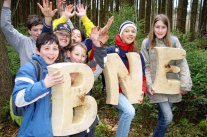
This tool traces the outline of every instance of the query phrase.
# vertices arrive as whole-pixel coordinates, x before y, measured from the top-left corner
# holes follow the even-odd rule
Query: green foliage
[[[95,137],[97,136],[98,137],[107,137],[111,136],[112,133],[111,128],[110,130],[104,121],[99,121],[99,125],[95,127]]]

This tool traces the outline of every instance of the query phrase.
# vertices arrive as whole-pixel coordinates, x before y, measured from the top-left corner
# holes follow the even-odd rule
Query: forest
[[[207,0],[66,0],[66,5],[70,4],[77,5],[80,3],[87,5],[87,15],[96,26],[103,27],[110,16],[114,16],[114,20],[108,32],[109,38],[106,44],[106,46],[114,45],[114,36],[119,33],[119,27],[123,21],[128,20],[134,21],[137,26],[137,32],[136,41],[139,51],[143,40],[147,37],[147,36],[151,28],[152,21],[156,15],[161,13],[167,15],[170,21],[172,33],[173,35],[177,36],[182,46],[187,52],[187,58],[193,83],[192,91],[190,92],[182,98],[182,102],[174,104],[172,108],[174,116],[173,121],[166,134],[167,137],[181,136],[192,137],[202,137],[207,136],[207,52]],[[19,55],[7,42],[1,30],[0,31],[0,85],[0,137],[14,137],[17,135],[19,128],[13,123],[9,114],[9,100],[13,89],[15,76],[20,66]],[[95,82],[92,96],[96,99],[98,106],[98,112],[100,119],[99,124],[95,130],[95,136],[100,137],[110,137],[115,136],[115,132],[118,124],[118,110],[115,106],[107,105],[106,102],[106,91],[102,88],[101,75]],[[129,137],[148,137],[152,136],[153,130],[156,124],[158,110],[156,105],[150,104],[147,94],[142,104],[141,105],[135,104],[136,114],[132,122]],[[42,0],[12,0],[11,6],[12,16],[12,25],[20,32],[25,35],[29,35],[26,28],[26,18],[31,14],[37,14],[43,16],[37,4],[38,2],[42,4]],[[85,31],[82,23],[76,15],[70,19],[74,26],[80,28]],[[53,2],[53,8],[56,8],[56,0],[49,0]],[[2,8],[3,0],[0,0],[0,8]],[[56,14],[54,18],[59,18],[59,14],[57,12]]]

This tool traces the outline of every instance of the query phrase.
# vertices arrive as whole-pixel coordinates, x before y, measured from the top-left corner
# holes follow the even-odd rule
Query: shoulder
[[[16,78],[21,77],[27,77],[31,79],[34,79],[36,77],[36,73],[34,65],[30,62],[29,62],[25,64],[18,70],[17,76],[16,74]]]
[[[142,42],[141,48],[147,48],[147,46],[149,43],[149,38],[145,38]]]
[[[106,47],[107,54],[108,53],[115,53],[115,46],[108,46],[110,47]]]

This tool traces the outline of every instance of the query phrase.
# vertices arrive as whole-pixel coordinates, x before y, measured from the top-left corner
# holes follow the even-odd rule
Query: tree
[[[180,0],[178,4],[177,19],[177,29],[182,32],[185,33],[185,28],[186,20],[187,10],[188,0]]]
[[[0,96],[1,94],[0,99],[0,108],[2,108],[6,106],[7,104],[8,106],[8,101],[10,96],[12,92],[12,83],[11,76],[10,72],[9,63],[8,53],[6,45],[5,37],[4,37],[2,32],[0,28],[0,42],[1,40],[0,45],[0,67],[1,65],[0,74]],[[0,113],[0,119],[2,120],[5,115],[1,110]],[[2,8],[1,6],[0,8]]]
[[[140,20],[145,18],[145,0],[140,0],[139,11],[139,20]]]
[[[199,36],[200,35],[202,36],[206,34],[206,30],[207,20],[207,15],[206,17],[207,13],[207,0],[204,0],[202,4],[201,2],[201,7],[199,8],[202,8],[200,15],[201,15],[199,21],[199,27],[198,25],[199,29],[198,27]]]
[[[174,0],[168,0],[168,4],[167,13],[171,26],[170,27],[172,31],[173,22],[172,19],[173,21],[173,4]]]
[[[119,10],[120,2],[119,0],[116,0],[116,12],[120,11]]]
[[[151,0],[147,0],[147,5],[146,10],[147,8],[145,18],[145,33],[149,33],[150,29],[150,24],[151,10]]]
[[[158,13],[159,15],[162,11],[162,0],[158,0]]]
[[[162,5],[161,9],[161,13],[164,14],[165,14],[166,6],[166,0],[162,0],[162,4],[160,5]]]
[[[197,15],[198,1],[199,0],[193,0],[191,11],[190,26],[190,32],[192,33],[191,38],[192,41],[195,37],[195,28]]]

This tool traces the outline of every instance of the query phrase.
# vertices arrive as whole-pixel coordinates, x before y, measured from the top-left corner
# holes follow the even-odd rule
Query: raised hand
[[[61,16],[62,16],[64,11],[63,6],[64,3],[65,5],[66,0],[57,0],[57,8],[60,15]]]
[[[71,4],[65,7],[65,12],[63,14],[66,17],[66,19],[68,19],[75,15],[74,14],[77,12],[73,11],[74,10],[74,6]],[[73,12],[72,11],[73,11]]]
[[[80,17],[78,18],[81,18],[85,16],[86,15],[87,7],[86,5],[84,9],[84,5],[82,4],[80,4],[76,6],[77,10],[76,15]]]
[[[92,40],[94,45],[98,47],[102,46],[100,45],[99,34],[98,27],[99,29],[98,25],[96,28],[96,26],[91,29],[91,33],[89,35],[91,39]]]
[[[9,7],[10,9],[11,5],[11,0],[4,0],[3,7]]]
[[[37,3],[37,4],[41,10],[41,11],[45,17],[47,17],[52,18],[55,14],[57,11],[57,9],[52,10],[52,2],[48,2],[48,0],[42,0],[43,6],[39,4],[41,3]]]
[[[47,74],[44,80],[44,81],[46,88],[49,88],[55,85],[60,84],[64,82],[63,79],[63,75],[59,73],[61,72],[59,71],[57,71],[53,73],[49,75],[50,74]]]

